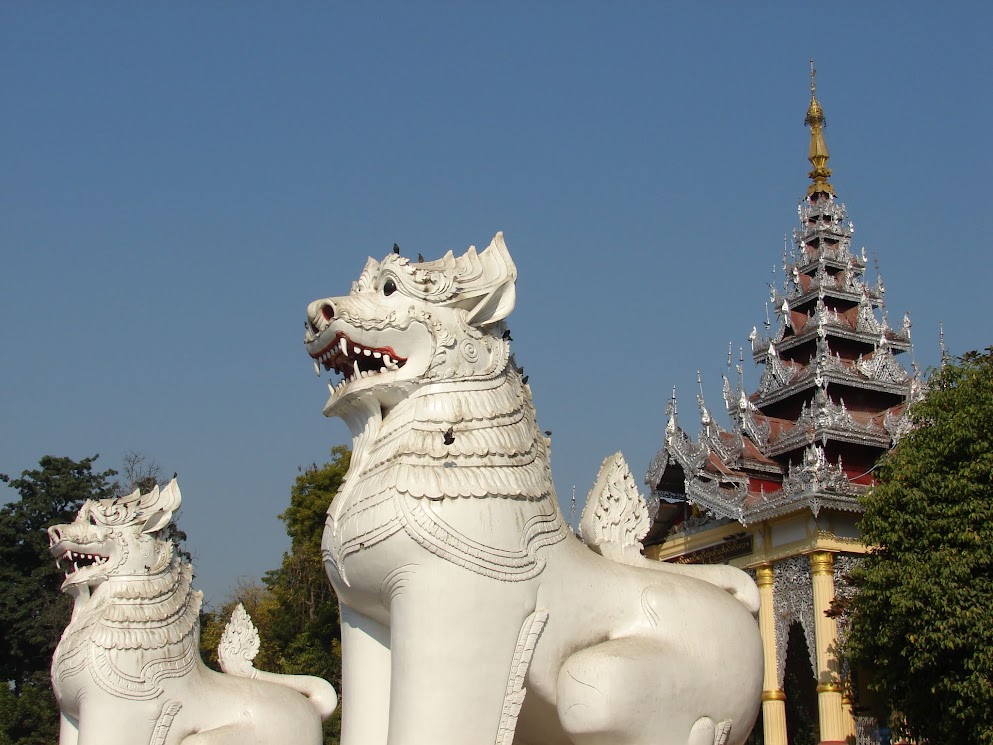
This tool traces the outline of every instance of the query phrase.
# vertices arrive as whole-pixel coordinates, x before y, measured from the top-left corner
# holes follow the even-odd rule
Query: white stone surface
[[[258,636],[245,613],[225,632],[226,646],[219,653],[230,675],[207,669],[199,655],[199,616],[202,594],[191,589],[192,566],[174,555],[173,544],[162,536],[182,498],[175,479],[167,487],[116,499],[86,501],[73,523],[49,527],[52,554],[67,573],[61,589],[75,598],[72,618],[53,656],[52,683],[61,711],[60,745],[232,745],[236,743],[316,745],[322,741],[321,720],[331,714],[338,701],[330,683],[315,677],[278,675],[255,670],[250,662],[258,648]]]
[[[318,368],[345,374],[333,388],[323,412],[345,419],[354,435],[350,470],[329,512],[323,543],[324,564],[341,603],[343,658],[343,745],[582,744],[719,745],[744,742],[758,713],[763,651],[755,618],[759,593],[746,574],[727,567],[680,567],[648,561],[631,549],[645,520],[604,510],[607,522],[632,524],[625,532],[605,524],[584,529],[594,551],[573,535],[560,514],[551,479],[547,441],[537,427],[529,389],[512,359],[504,320],[514,307],[516,270],[499,232],[485,251],[415,263],[395,253],[378,262],[370,259],[349,295],[318,300],[309,305],[306,345]],[[616,488],[626,466],[612,466],[601,488]]]

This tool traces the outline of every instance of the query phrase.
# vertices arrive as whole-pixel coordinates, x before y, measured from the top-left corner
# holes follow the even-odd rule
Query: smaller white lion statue
[[[49,527],[50,550],[66,577],[61,589],[74,598],[72,617],[52,658],[51,681],[61,712],[60,745],[231,745],[247,743],[262,745],[316,745],[322,741],[321,724],[337,707],[337,694],[329,682],[313,676],[275,674],[256,670],[251,663],[260,645],[257,631],[242,607],[238,606],[217,650],[224,674],[206,668],[199,654],[201,592],[191,589],[192,566],[175,555],[173,543],[164,534],[182,498],[175,479],[165,487],[120,498],[86,501],[72,523]]]

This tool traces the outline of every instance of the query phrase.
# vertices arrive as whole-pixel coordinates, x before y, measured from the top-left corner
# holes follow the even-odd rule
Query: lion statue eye
[[[383,294],[386,296],[392,295],[397,289],[395,282],[391,279],[387,279],[384,283],[382,287]]]

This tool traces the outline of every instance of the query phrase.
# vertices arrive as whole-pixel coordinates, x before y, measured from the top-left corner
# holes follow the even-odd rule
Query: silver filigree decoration
[[[856,324],[856,331],[875,335],[881,333],[881,326],[873,310],[873,304],[870,299],[868,289],[863,294],[859,305],[859,309]]]
[[[895,415],[892,410],[886,412],[883,424],[886,431],[890,436],[893,443],[895,444],[913,429],[913,423],[905,411]]]
[[[860,357],[856,364],[858,370],[866,377],[872,380],[900,384],[907,382],[910,377],[907,371],[894,357],[891,349],[884,336],[881,340],[874,354],[870,358]]]
[[[869,716],[854,716],[856,729],[855,740],[856,745],[880,745],[881,741],[879,733],[879,726],[876,718]]]
[[[689,535],[730,522],[729,518],[719,518],[713,512],[702,511],[683,520],[671,529],[670,535]]]
[[[792,428],[786,429],[773,443],[775,453],[787,452],[802,445],[810,444],[818,431],[823,433],[827,430],[842,431],[859,437],[862,442],[888,446],[887,440],[890,436],[889,431],[871,421],[861,422],[854,418],[845,405],[843,400],[835,404],[822,389],[817,389],[813,401],[802,406],[800,415]]]
[[[783,493],[789,495],[813,495],[827,492],[847,496],[855,496],[858,492],[845,475],[840,464],[834,464],[827,461],[824,449],[813,443],[805,450],[803,462],[797,465],[791,464],[787,475],[783,482]],[[813,500],[811,506],[816,516],[818,509],[817,501]]]
[[[792,379],[794,375],[794,368],[779,358],[774,346],[770,344],[765,367],[759,383],[759,393],[764,396],[787,385]]]
[[[789,558],[774,564],[773,605],[775,620],[776,657],[778,688],[783,689],[785,668],[790,625],[800,623],[807,645],[812,674],[816,677],[816,657],[814,609],[809,557],[804,555]]]
[[[667,449],[664,445],[656,454],[653,458],[646,473],[645,484],[654,491],[661,479],[662,475],[669,460]]]
[[[743,446],[740,435],[735,435],[731,433],[724,433],[720,427],[711,419],[702,428],[699,438],[700,444],[716,454],[725,465],[733,467],[739,464]],[[731,436],[724,438],[721,434],[730,434]]]
[[[833,574],[834,595],[837,600],[849,601],[856,595],[856,589],[848,580],[854,569],[862,563],[863,557],[839,553],[834,555]],[[839,645],[843,645],[850,630],[850,617],[845,613],[836,618]],[[847,666],[843,659],[842,675],[846,680],[849,676]]]
[[[764,447],[768,445],[771,432],[771,425],[767,419],[760,419],[756,417],[756,408],[749,401],[748,406],[742,417],[742,425],[745,432],[759,447]]]
[[[704,466],[708,453],[707,448],[700,444],[694,443],[682,429],[678,429],[667,436],[665,446],[669,453],[673,455],[687,474],[694,473]]]

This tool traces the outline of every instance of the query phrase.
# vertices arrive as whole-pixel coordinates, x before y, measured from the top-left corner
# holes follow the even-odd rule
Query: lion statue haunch
[[[51,552],[67,575],[61,589],[74,598],[72,617],[53,656],[51,681],[61,710],[60,745],[227,745],[250,743],[261,745],[317,745],[322,741],[321,720],[330,716],[337,704],[336,692],[328,682],[312,676],[279,675],[257,670],[251,664],[259,645],[258,633],[240,605],[224,634],[218,652],[225,675],[208,669],[199,654],[201,592],[191,589],[192,566],[175,556],[172,541],[163,535],[182,499],[175,479],[168,486],[124,497],[85,502],[73,523],[49,527]]]
[[[758,714],[763,652],[756,621],[758,590],[746,574],[730,567],[685,567],[647,561],[634,546],[648,518],[620,514],[614,502],[632,498],[626,466],[608,458],[591,500],[597,503],[583,529],[589,547],[575,537],[561,516],[550,475],[549,446],[537,427],[530,390],[510,354],[505,319],[514,307],[516,270],[499,232],[486,250],[414,263],[395,252],[380,262],[371,259],[347,296],[322,299],[309,304],[305,344],[317,367],[343,376],[332,388],[323,413],[344,418],[354,435],[350,469],[330,509],[321,548],[327,571],[340,600],[343,654],[343,745],[586,744],[719,745],[744,742]]]

